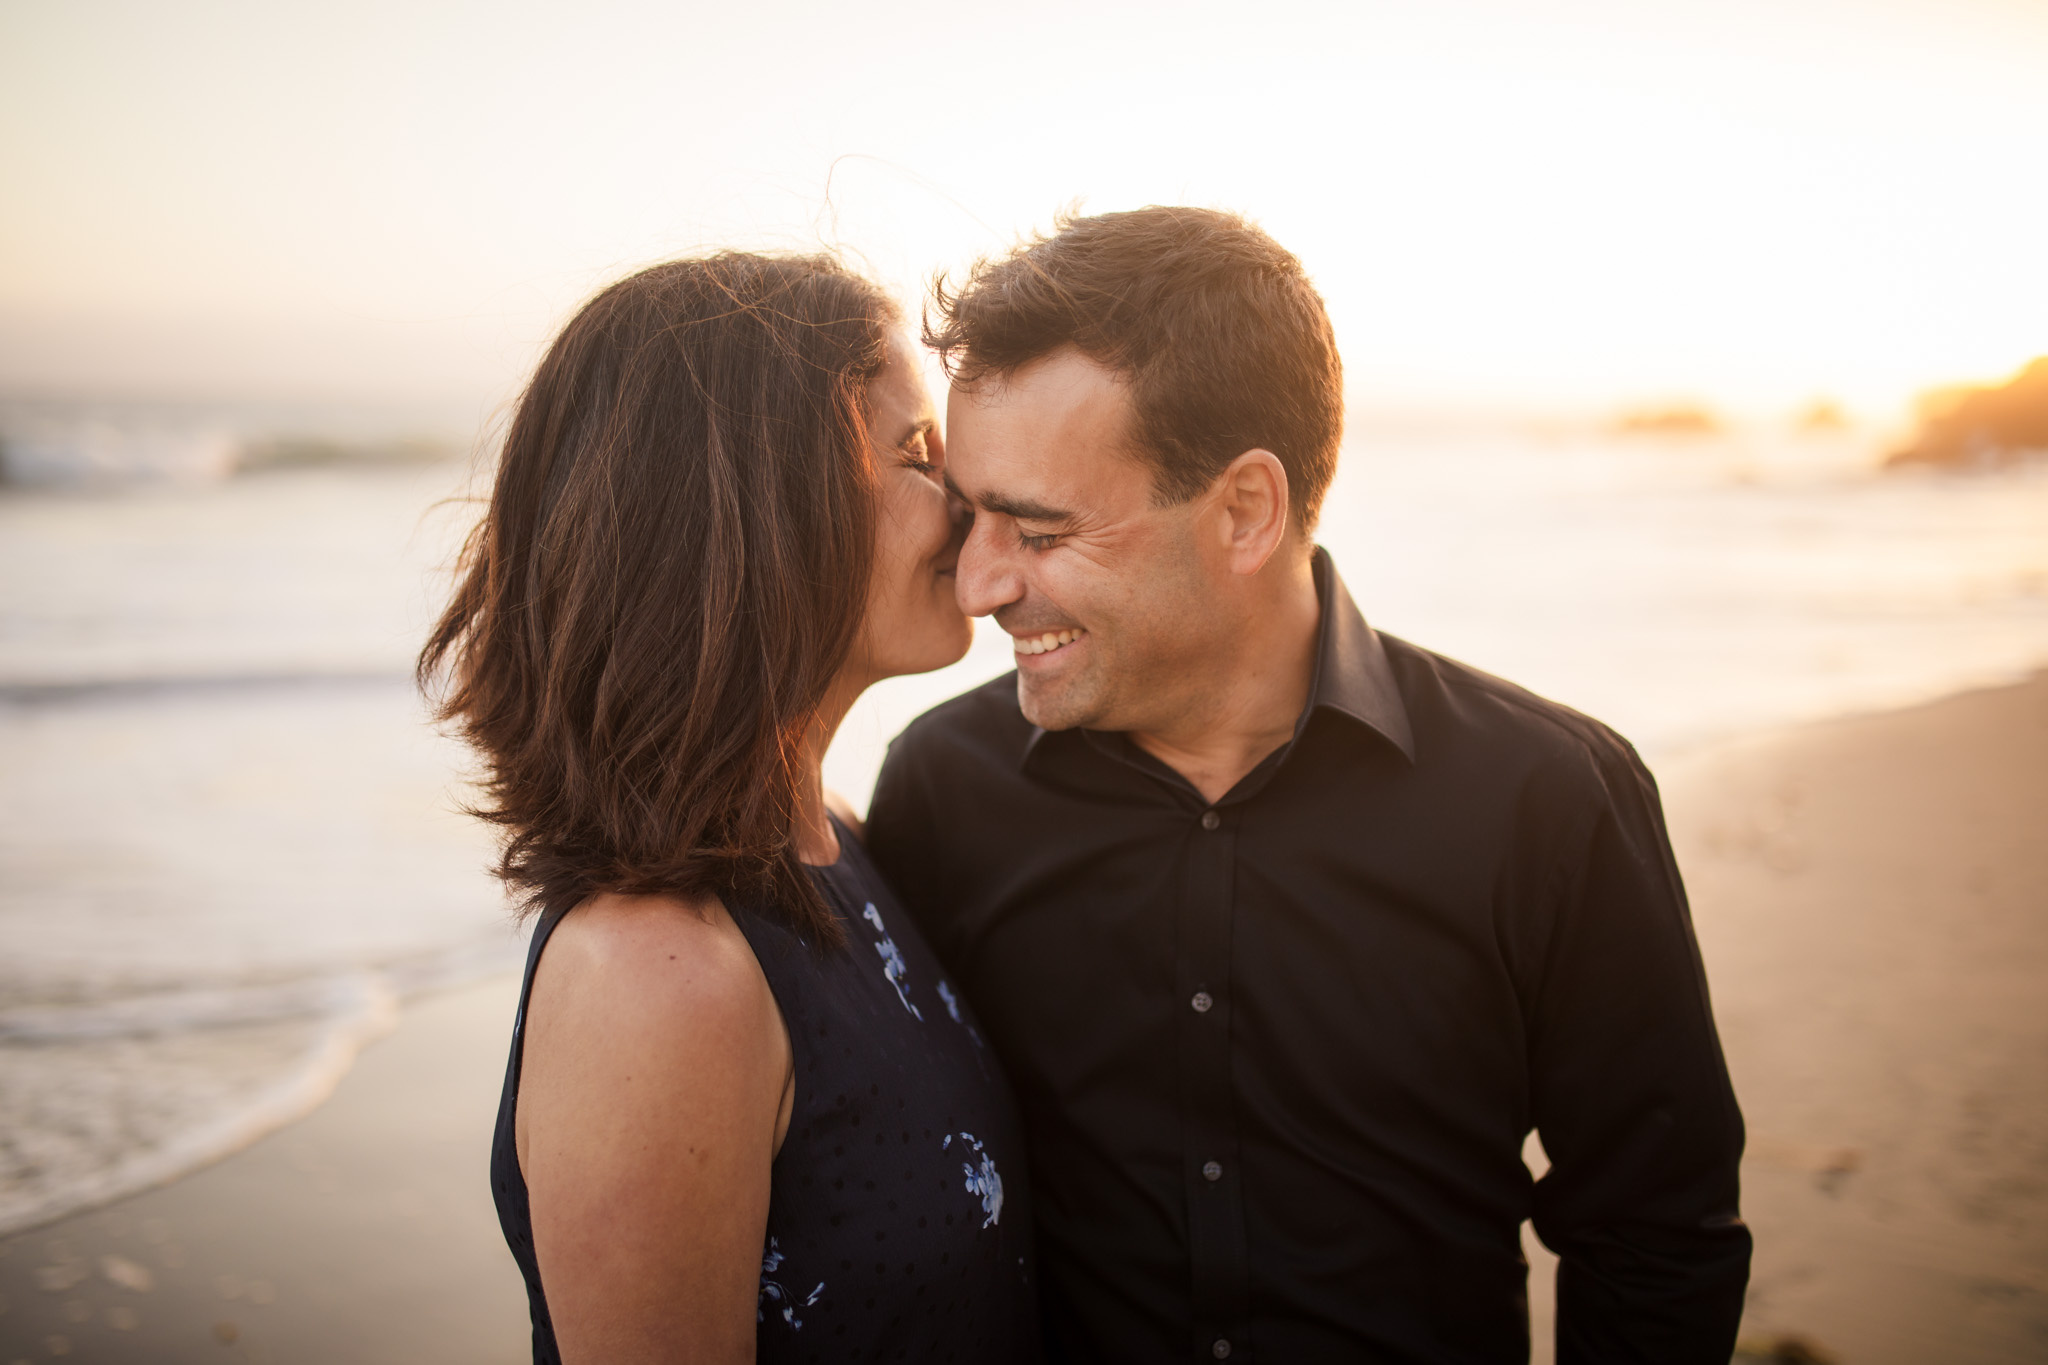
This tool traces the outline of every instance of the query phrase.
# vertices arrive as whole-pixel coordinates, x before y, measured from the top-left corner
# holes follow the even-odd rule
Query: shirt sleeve
[[[1748,1277],[1751,1238],[1738,1213],[1738,1169],[1745,1134],[1718,1040],[1690,916],[1652,778],[1626,744],[1609,736],[1612,750],[1594,755],[1594,798],[1548,874],[1546,939],[1529,1038],[1534,1122],[1552,1166],[1534,1188],[1534,1226],[1541,1240],[1559,1255],[1557,1337],[1558,1365],[1726,1363],[1732,1353]]]

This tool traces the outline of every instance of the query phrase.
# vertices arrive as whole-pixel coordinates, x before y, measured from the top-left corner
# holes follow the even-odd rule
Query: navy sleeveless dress
[[[848,942],[823,954],[776,920],[734,904],[729,911],[752,947],[783,1015],[794,1054],[796,1096],[786,1137],[774,1163],[757,1313],[757,1360],[764,1362],[1037,1362],[1041,1354],[1022,1133],[1007,1083],[967,1008],[853,836],[842,827],[840,861],[812,871]],[[499,1220],[528,1287],[536,1365],[555,1365],[559,1357],[533,1247],[527,1191],[517,1160],[514,1123],[526,1005],[536,965],[561,914],[548,912],[533,933],[490,1164]]]

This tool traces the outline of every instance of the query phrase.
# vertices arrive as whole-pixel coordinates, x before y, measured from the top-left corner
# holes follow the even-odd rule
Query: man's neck
[[[1321,610],[1310,559],[1303,558],[1277,575],[1232,636],[1213,679],[1169,725],[1128,732],[1132,741],[1186,778],[1208,802],[1215,803],[1271,753],[1289,741],[1313,683]]]

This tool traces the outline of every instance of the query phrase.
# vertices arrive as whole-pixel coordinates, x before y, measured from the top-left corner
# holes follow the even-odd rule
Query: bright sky
[[[1303,258],[1331,301],[1357,402],[1472,401],[1554,408],[1683,397],[1764,409],[1821,395],[1885,405],[1928,383],[2001,377],[2048,347],[2048,5],[2036,0],[1725,0],[1373,3],[830,3],[244,3],[0,0],[0,387],[372,395],[508,391],[538,344],[591,288],[633,266],[709,243],[851,246],[900,288],[1045,223],[1060,204],[1212,203],[1250,212]]]

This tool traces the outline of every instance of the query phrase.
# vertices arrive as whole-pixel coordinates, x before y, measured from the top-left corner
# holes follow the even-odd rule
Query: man
[[[961,604],[1014,636],[1019,670],[927,713],[892,746],[869,817],[872,849],[975,1006],[1020,1095],[1032,1144],[1047,1322],[1057,1351],[1071,1360],[1510,1362],[1529,1353],[1521,1220],[1561,1255],[1557,1336],[1560,1362],[1727,1362],[1740,1312],[1751,1242],[1736,1210],[1742,1126],[1721,1056],[1686,905],[1651,779],[1627,744],[1590,719],[1367,627],[1311,532],[1340,444],[1341,370],[1323,305],[1294,258],[1252,225],[1220,212],[1160,208],[1069,221],[942,296],[932,341],[950,365],[949,476],[974,516],[957,568]],[[1533,1126],[1554,1164],[1534,1185],[1520,1152]]]

